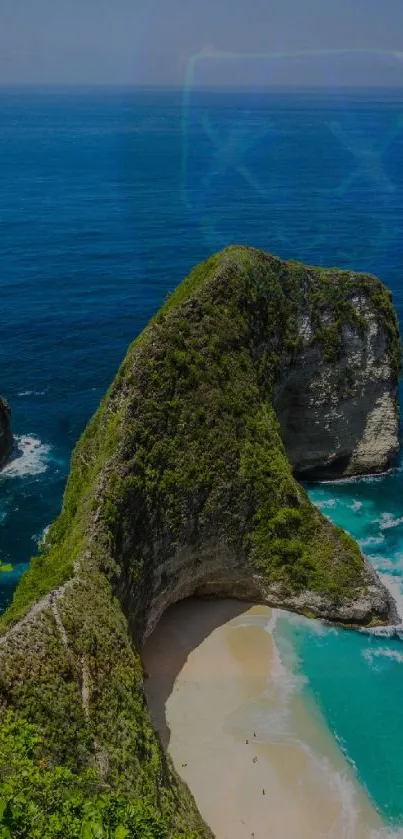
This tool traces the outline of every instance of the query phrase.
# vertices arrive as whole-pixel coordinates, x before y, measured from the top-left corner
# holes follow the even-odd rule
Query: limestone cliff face
[[[33,560],[2,623],[0,642],[0,705],[33,722],[43,736],[43,756],[54,764],[95,767],[102,783],[136,797],[146,794],[169,821],[172,836],[211,836],[152,731],[144,697],[140,652],[143,641],[167,606],[188,595],[225,595],[263,602],[349,624],[390,623],[397,619],[391,598],[351,537],[329,523],[312,505],[294,473],[339,474],[379,470],[388,466],[397,448],[398,421],[395,396],[401,357],[397,320],[387,291],[375,277],[345,271],[314,269],[247,248],[232,246],[195,269],[131,347],[112,385],[74,452],[61,515],[49,529],[41,555]]]
[[[6,461],[10,455],[13,445],[13,438],[11,428],[10,418],[11,412],[7,402],[0,395],[0,468]]]
[[[397,381],[389,348],[389,334],[370,298],[358,288],[351,293],[351,303],[357,315],[356,320],[341,326],[341,346],[336,358],[327,358],[320,343],[313,341],[314,329],[309,314],[301,312],[299,330],[302,341],[298,357],[289,365],[284,366],[275,389],[273,402],[280,425],[282,438],[295,473],[303,477],[330,478],[381,472],[387,470],[393,463],[399,448],[399,429],[397,399]],[[332,318],[332,312],[324,310],[321,315],[321,327],[326,328]],[[364,332],[360,327],[362,320],[368,325]]]

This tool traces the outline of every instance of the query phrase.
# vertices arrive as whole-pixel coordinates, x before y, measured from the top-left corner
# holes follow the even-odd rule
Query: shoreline
[[[153,722],[179,773],[191,790],[201,814],[218,839],[322,839],[374,839],[384,832],[384,824],[320,716],[319,711],[303,699],[301,678],[283,665],[272,633],[275,623],[275,612],[268,607],[228,600],[203,600],[189,599],[168,609],[144,646],[143,659],[148,676],[145,683],[147,698]]]

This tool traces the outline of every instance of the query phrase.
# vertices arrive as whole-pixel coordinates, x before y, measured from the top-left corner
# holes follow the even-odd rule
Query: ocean
[[[71,89],[0,89],[0,278],[2,309],[1,373],[0,392],[9,399],[19,452],[0,475],[1,558],[13,564],[13,571],[1,577],[0,606],[5,608],[45,529],[59,511],[73,447],[124,356],[126,348],[192,265],[229,243],[247,244],[315,264],[376,272],[391,289],[399,317],[403,322],[403,91],[331,88],[312,90],[203,91],[188,85],[185,90]],[[308,703],[313,703],[387,825],[393,832],[403,828],[403,643],[399,634],[376,635],[329,628],[279,613],[276,628],[279,649]],[[400,463],[388,476],[307,487],[312,499],[331,519],[354,535],[394,594],[403,616],[403,467]],[[350,836],[347,818],[344,837]]]

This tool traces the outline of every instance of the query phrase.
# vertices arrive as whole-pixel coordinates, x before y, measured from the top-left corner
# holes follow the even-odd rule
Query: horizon
[[[219,84],[192,85],[192,92],[224,92],[231,91],[235,93],[241,91],[260,92],[291,91],[289,92],[301,91],[312,92],[317,91],[337,94],[340,90],[349,92],[358,91],[403,91],[403,81],[387,84],[374,82],[370,84],[348,83],[330,86],[324,83],[320,84],[313,84],[279,83],[275,85],[231,84]],[[31,82],[16,82],[6,83],[0,82],[0,91],[16,90],[43,91],[68,90],[82,92],[93,90],[158,91],[185,92],[186,88],[184,84],[165,84],[161,83],[155,84],[140,83],[134,84],[119,82],[64,83],[60,82],[39,83]]]

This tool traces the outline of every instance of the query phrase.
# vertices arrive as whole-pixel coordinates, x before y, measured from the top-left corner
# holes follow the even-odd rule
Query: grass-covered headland
[[[331,525],[312,505],[290,469],[272,402],[273,390],[285,366],[292,366],[306,340],[300,330],[301,313],[313,324],[309,342],[320,347],[324,362],[335,365],[343,351],[343,327],[347,324],[363,337],[369,326],[353,304],[357,288],[366,297],[387,337],[387,354],[395,383],[400,371],[400,345],[396,317],[387,291],[375,277],[335,269],[327,271],[284,262],[254,249],[233,246],[194,268],[131,347],[114,381],[75,449],[61,514],[49,530],[45,544],[17,588],[13,603],[2,619],[0,642],[0,695],[2,719],[0,741],[0,837],[209,837],[190,795],[177,776],[151,728],[144,698],[139,650],[144,634],[168,603],[193,592],[225,593],[292,605],[310,614],[349,615],[350,605],[376,587],[356,544],[347,534]],[[380,595],[372,600],[365,620],[386,621],[389,603]]]

